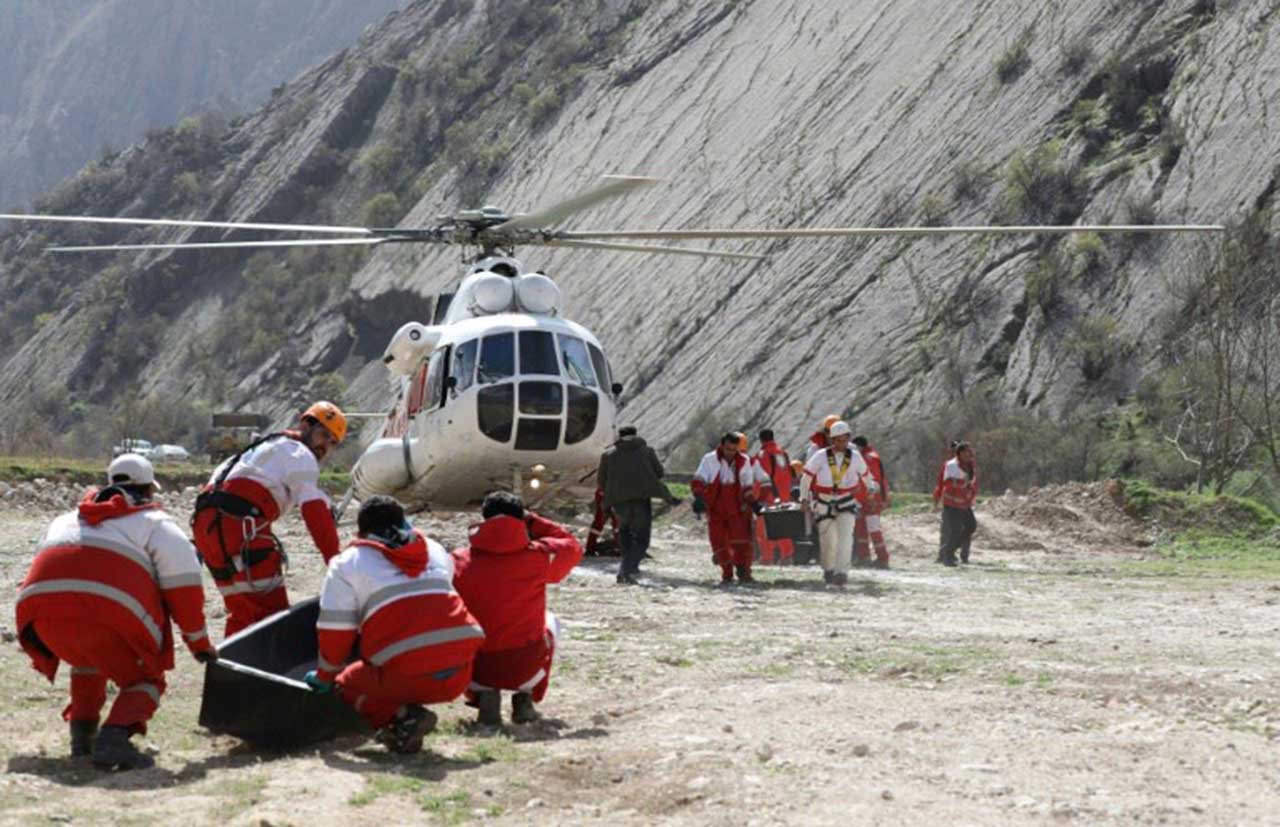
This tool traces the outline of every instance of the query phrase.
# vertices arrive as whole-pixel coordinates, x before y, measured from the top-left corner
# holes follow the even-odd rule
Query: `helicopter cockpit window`
[[[588,387],[596,387],[596,381],[591,358],[585,343],[579,338],[562,334],[558,336],[562,355],[562,362],[565,374],[572,381]]]
[[[606,359],[601,349],[597,346],[593,344],[589,344],[591,359],[595,367],[596,373],[603,388],[607,389],[611,387],[612,381],[611,373]]]
[[[478,382],[482,384],[491,384],[513,376],[515,372],[514,343],[514,334],[510,332],[486,336],[481,345],[478,376]]]
[[[549,331],[523,331],[519,332],[520,370],[522,375],[538,374],[559,375],[556,351],[553,336]]]
[[[426,403],[424,407],[427,410],[432,410],[441,406],[444,400],[444,384],[445,370],[449,355],[449,347],[444,347],[434,351],[430,358],[428,365],[426,385]]]
[[[473,384],[476,370],[476,365],[480,342],[477,338],[459,344],[455,347],[450,374],[455,380],[455,392],[460,393],[464,391]]]

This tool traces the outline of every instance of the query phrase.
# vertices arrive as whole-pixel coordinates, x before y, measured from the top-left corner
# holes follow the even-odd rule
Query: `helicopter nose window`
[[[594,433],[598,419],[599,401],[596,392],[576,385],[568,385],[568,414],[565,431],[565,444],[570,445],[584,441]]]
[[[501,443],[506,443],[511,439],[514,416],[514,384],[506,383],[490,387],[480,388],[477,397],[479,427],[486,436]]]
[[[550,331],[521,331],[519,335],[520,369],[522,375],[536,374],[559,375],[554,339]]]
[[[612,383],[612,378],[608,363],[603,353],[599,347],[593,344],[589,344],[591,359],[602,387],[608,389]]]
[[[473,384],[480,341],[475,339],[458,344],[454,351],[454,357],[450,375],[456,381],[455,392],[460,393],[464,391]]]
[[[563,411],[563,400],[562,385],[557,382],[536,382],[525,381],[520,383],[520,392],[519,407],[521,413],[540,415],[560,415]]]
[[[485,337],[481,347],[478,381],[482,384],[490,384],[515,375],[514,343],[514,334],[509,332]]]
[[[584,342],[580,339],[562,334],[558,336],[562,355],[562,362],[565,373],[571,381],[589,387],[596,387],[596,381],[591,358]]]

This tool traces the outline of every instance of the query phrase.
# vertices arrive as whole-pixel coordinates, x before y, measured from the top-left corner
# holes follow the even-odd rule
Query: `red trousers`
[[[466,690],[472,678],[472,662],[428,673],[408,674],[396,667],[376,667],[362,660],[349,665],[338,677],[336,683],[341,697],[358,711],[372,729],[380,729],[392,721],[400,707],[410,704],[428,705],[452,701]]]
[[[750,519],[751,514],[738,511],[707,511],[709,541],[712,549],[714,563],[720,566],[725,577],[731,577],[735,566],[750,570],[753,556]]]
[[[754,521],[754,533],[757,549],[759,553],[759,562],[764,565],[772,565],[776,562],[793,560],[794,554],[794,544],[790,539],[772,540],[768,539],[764,517],[757,516]],[[780,501],[770,491],[762,496],[762,502],[766,505],[771,505]]]
[[[472,678],[467,694],[469,702],[474,699],[473,693],[477,691],[496,690],[506,690],[530,693],[535,704],[542,701],[548,689],[557,640],[560,635],[560,624],[555,615],[548,610],[546,631],[543,639],[518,648],[491,652],[479,651],[476,656]]]
[[[123,637],[105,625],[65,620],[35,620],[33,626],[42,643],[60,659],[71,667],[70,703],[62,714],[67,721],[98,721],[106,699],[106,685],[108,680],[116,684],[118,693],[104,725],[127,727],[133,735],[146,733],[147,723],[154,714],[165,687],[163,672],[153,673],[140,663],[136,652]]]
[[[870,560],[870,548],[874,546],[876,559],[885,562],[889,562],[889,556],[881,527],[881,513],[884,506],[879,494],[870,494],[858,516],[855,525],[855,553],[858,560]]]
[[[251,566],[247,572],[238,572],[230,579],[214,579],[227,610],[224,636],[229,637],[255,623],[290,606],[283,582],[282,555],[275,551],[276,543],[269,524],[247,543],[251,550],[268,551],[265,559]],[[224,561],[226,553],[238,553],[245,544],[243,521],[210,508],[197,513],[193,529],[194,541],[203,558],[208,561]]]

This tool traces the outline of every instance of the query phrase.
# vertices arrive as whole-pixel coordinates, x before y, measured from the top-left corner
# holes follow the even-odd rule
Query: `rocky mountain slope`
[[[187,114],[211,108],[241,110],[259,105],[276,85],[351,43],[363,28],[406,4],[407,0],[235,0],[213,3],[174,3],[163,0],[95,0],[91,2],[9,0],[0,16],[0,206],[22,203],[80,168],[106,145],[125,146],[141,139],[146,129],[169,126]]]
[[[439,212],[489,202],[517,211],[566,195],[613,171],[663,176],[668,183],[593,211],[575,226],[677,227],[996,222],[1217,222],[1269,211],[1275,187],[1280,52],[1267,47],[1280,22],[1270,0],[1037,3],[1026,0],[966,0],[937,15],[934,3],[908,2],[540,0],[519,5],[428,0],[394,16],[343,54],[299,76],[255,113],[222,129],[187,123],[98,163],[45,199],[50,210],[251,220],[427,225]],[[976,389],[1052,416],[1084,399],[1109,403],[1135,387],[1151,354],[1146,340],[1171,278],[1189,265],[1202,241],[1188,237],[1139,240],[950,237],[943,240],[753,242],[738,247],[770,256],[749,266],[637,255],[523,250],[522,258],[559,279],[573,317],[600,335],[626,388],[626,415],[667,450],[696,443],[705,429],[771,424],[791,440],[835,410],[883,434]],[[386,404],[392,391],[377,356],[397,324],[427,315],[433,293],[451,288],[459,274],[457,249],[384,248],[375,253],[151,254],[72,258],[39,255],[49,239],[187,238],[212,235],[19,228],[0,245],[0,419],[55,420],[64,428],[136,391],[143,399],[261,407],[284,417],[322,381],[359,407]]]

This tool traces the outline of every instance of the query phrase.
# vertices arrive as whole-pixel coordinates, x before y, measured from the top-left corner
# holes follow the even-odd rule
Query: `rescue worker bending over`
[[[331,561],[321,592],[317,631],[319,647],[318,667],[304,678],[314,692],[327,693],[336,686],[343,701],[352,706],[375,732],[377,740],[393,752],[408,754],[420,752],[423,737],[433,729],[438,717],[423,705],[449,702],[463,693],[470,682],[475,654],[485,634],[453,588],[454,560],[443,547],[407,524],[402,506],[391,497],[372,496],[362,504],[358,516],[358,539]]]
[[[328,498],[319,487],[319,463],[344,439],[347,428],[345,416],[332,402],[316,402],[303,413],[298,430],[269,435],[219,465],[197,499],[192,524],[195,544],[214,578],[227,610],[225,633],[227,637],[289,606],[284,580],[285,551],[272,530],[272,524],[294,506],[298,506],[310,534],[326,563],[339,553],[340,541]]]
[[[696,515],[706,514],[713,564],[721,566],[722,584],[732,584],[736,572],[740,583],[754,583],[751,571],[753,553],[751,535],[751,515],[757,506],[753,493],[756,476],[754,466],[739,448],[743,436],[735,431],[723,435],[718,448],[703,457],[691,482],[691,489],[694,496],[693,509]]]
[[[129,739],[134,734],[145,733],[165,688],[164,672],[175,667],[171,618],[178,623],[189,651],[202,663],[217,658],[205,625],[200,567],[194,548],[173,520],[151,499],[157,487],[151,462],[137,454],[123,454],[110,462],[107,488],[88,491],[76,510],[57,517],[48,528],[17,596],[16,621],[20,642],[36,669],[53,682],[60,660],[70,664],[70,704],[62,714],[69,721],[72,757],[91,756],[95,766],[106,769],[133,769],[154,766],[154,759],[138,750]],[[108,680],[116,684],[118,693],[101,732],[97,732]]]
[[[856,516],[868,493],[875,485],[860,454],[850,447],[851,430],[845,422],[838,421],[830,427],[831,446],[815,453],[806,464],[801,482],[801,501],[814,514],[819,534],[824,581],[841,588],[845,586],[851,564]]]
[[[487,494],[482,506],[483,522],[469,529],[470,545],[454,551],[454,586],[485,631],[485,641],[477,655],[467,701],[478,708],[478,724],[489,726],[501,726],[501,690],[512,690],[512,722],[527,723],[539,719],[534,703],[541,702],[547,691],[560,623],[546,607],[546,585],[561,582],[581,560],[584,552],[576,539],[562,526],[525,509],[519,497],[506,491]]]
[[[881,513],[890,506],[888,478],[881,457],[865,436],[856,436],[852,442],[866,464],[877,489],[869,494],[857,518],[855,526],[855,549],[856,565],[861,566],[873,565],[877,568],[889,569],[889,555],[881,524]],[[871,563],[871,548],[875,549],[875,562]]]

